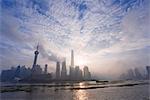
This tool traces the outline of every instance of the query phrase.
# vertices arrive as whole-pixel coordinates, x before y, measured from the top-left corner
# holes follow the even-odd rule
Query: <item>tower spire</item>
[[[39,42],[36,49],[35,53],[34,51],[35,56],[34,57],[33,68],[37,65],[37,58],[39,53],[38,48],[39,50]]]
[[[36,50],[37,48],[37,52],[39,48],[39,42],[38,42],[37,46]]]

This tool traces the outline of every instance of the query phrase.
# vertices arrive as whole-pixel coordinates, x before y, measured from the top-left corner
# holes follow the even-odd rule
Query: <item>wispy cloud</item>
[[[40,42],[41,48],[41,55],[39,61],[40,64],[48,63],[51,64],[51,61],[60,60],[66,57],[68,65],[70,61],[70,50],[74,48],[77,58],[79,56],[85,59],[87,63],[90,67],[92,71],[99,69],[99,64],[104,66],[107,62],[110,69],[116,66],[121,66],[117,68],[122,68],[122,67],[128,57],[135,59],[140,53],[136,51],[140,51],[141,56],[145,56],[145,51],[149,46],[149,30],[148,26],[150,26],[148,22],[149,14],[148,10],[149,4],[149,0],[83,0],[1,0],[1,6],[2,4],[1,13],[1,33],[0,46],[1,50],[0,55],[2,59],[1,68],[2,69],[5,67],[10,67],[11,65],[24,64],[31,66],[33,58],[33,52],[37,43]],[[115,58],[119,61],[124,55],[130,55],[129,52],[133,52],[134,50],[134,55],[124,57],[126,59],[121,61],[122,65],[117,63],[112,59]],[[139,57],[140,63],[143,61],[145,65],[149,63],[144,61],[148,58]],[[129,66],[136,62],[137,64],[133,65],[139,67],[137,60],[133,60]],[[109,54],[113,57],[108,57]],[[53,64],[51,68],[55,67]]]

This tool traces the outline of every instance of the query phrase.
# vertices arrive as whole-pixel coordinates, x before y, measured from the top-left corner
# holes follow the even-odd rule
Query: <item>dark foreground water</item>
[[[30,87],[31,91],[25,92],[27,91],[20,91],[8,92],[0,93],[1,95],[0,99],[3,100],[150,100],[149,91],[149,84],[143,84],[130,86],[118,86],[115,84],[107,84],[103,85],[99,84],[92,84],[76,83],[78,84],[64,85],[56,85],[38,86],[32,86]],[[83,87],[88,87],[89,85],[89,88],[85,88]],[[94,87],[95,88],[90,88],[90,87]]]

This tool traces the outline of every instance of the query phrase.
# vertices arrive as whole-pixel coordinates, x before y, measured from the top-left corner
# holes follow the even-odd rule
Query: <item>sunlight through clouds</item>
[[[148,64],[148,63],[145,57],[148,52],[150,42],[149,37],[149,24],[147,21],[149,17],[148,8],[149,4],[149,0],[83,0],[1,0],[2,9],[1,16],[1,31],[0,48],[1,50],[0,55],[2,58],[1,69],[7,68],[19,64],[24,64],[30,66],[32,65],[33,56],[33,52],[38,42],[40,43],[41,47],[39,62],[37,63],[43,64],[48,63],[50,66],[49,70],[54,69],[53,61],[67,59],[67,66],[71,65],[70,64],[70,51],[72,48],[75,52],[75,61],[79,65],[87,65],[92,72],[96,72],[98,69],[102,69],[107,62],[108,68],[104,68],[102,72],[108,72],[104,69],[113,69],[113,67],[119,68],[117,70],[125,69],[123,64],[128,63],[127,57],[134,59],[140,56],[140,62],[136,62],[136,59],[131,62],[131,66],[139,67],[143,67]],[[122,64],[117,64],[112,62],[114,58],[118,62],[123,56],[125,60],[121,61]],[[131,54],[129,53],[132,52],[134,56],[125,56]],[[20,58],[26,60],[24,61],[18,59]],[[82,61],[76,60],[77,59],[83,59]],[[115,75],[118,72],[114,71]],[[143,65],[138,64],[142,62]],[[10,63],[3,63],[8,62]]]

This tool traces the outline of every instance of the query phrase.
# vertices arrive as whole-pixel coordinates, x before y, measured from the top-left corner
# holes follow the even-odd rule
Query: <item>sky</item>
[[[85,65],[87,65],[93,76],[102,77],[117,77],[126,70],[132,68],[138,67],[144,69],[146,65],[150,65],[149,61],[150,36],[149,34],[150,18],[149,14],[150,10],[150,0],[0,0],[1,7],[0,10],[0,50],[0,70],[7,69],[13,66],[21,65],[25,65],[29,67],[32,67],[34,56],[34,52],[38,43],[40,44],[39,50],[38,63],[43,68],[45,64],[49,64],[48,65],[49,72],[55,72],[55,61],[63,61],[65,58],[67,63],[67,69],[70,64],[71,52],[72,48],[74,51],[75,61],[75,65],[79,65],[81,69]]]

